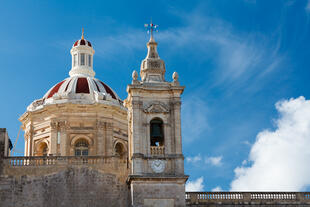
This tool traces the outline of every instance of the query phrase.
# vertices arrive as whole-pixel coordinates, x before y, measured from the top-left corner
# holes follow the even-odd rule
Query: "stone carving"
[[[66,122],[68,121],[60,121],[62,122],[58,122],[59,129],[60,128],[63,132],[63,130],[70,129],[70,127],[69,123]]]
[[[103,129],[105,125],[106,124],[102,121],[97,121],[96,126],[97,124],[97,129]]]
[[[147,113],[169,113],[169,107],[164,104],[165,103],[157,102],[153,102],[151,103],[146,107],[144,108],[144,112]]]
[[[45,103],[45,99],[37,99],[39,100],[35,100],[33,103],[33,106],[36,107],[44,104]]]
[[[51,129],[57,129],[58,125],[58,123],[56,122],[51,122],[50,125]]]

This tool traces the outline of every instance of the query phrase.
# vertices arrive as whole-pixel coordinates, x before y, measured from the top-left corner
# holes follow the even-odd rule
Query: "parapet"
[[[240,206],[245,207],[253,205],[258,206],[275,206],[279,207],[286,206],[310,206],[310,192],[186,192],[186,206],[197,206],[201,207],[210,206]]]

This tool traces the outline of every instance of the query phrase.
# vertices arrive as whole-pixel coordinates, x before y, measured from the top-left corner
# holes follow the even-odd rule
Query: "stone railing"
[[[310,192],[186,192],[186,201],[187,205],[207,204],[216,203],[241,203],[245,204],[254,203],[258,201],[261,203],[275,202],[274,203],[280,202],[293,203],[303,203],[310,204]]]
[[[123,164],[127,163],[127,159],[121,159],[117,156],[33,156],[29,157],[5,157],[4,160],[4,164],[8,166],[16,167],[21,166],[33,166],[54,165],[89,165],[98,164],[119,163],[123,163]]]
[[[163,146],[151,146],[150,151],[152,156],[153,155],[163,155],[165,152],[165,147]]]

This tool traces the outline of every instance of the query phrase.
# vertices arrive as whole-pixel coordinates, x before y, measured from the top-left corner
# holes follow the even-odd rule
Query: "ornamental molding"
[[[96,122],[97,129],[104,129],[105,125],[105,122],[101,121],[97,121],[97,124]]]
[[[144,112],[147,113],[169,113],[169,108],[166,104],[159,102],[152,102],[145,107],[144,108]]]

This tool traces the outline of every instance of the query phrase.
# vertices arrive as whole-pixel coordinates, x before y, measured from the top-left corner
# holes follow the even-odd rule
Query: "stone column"
[[[145,124],[146,130],[146,138],[145,136],[146,142],[146,153],[147,155],[151,155],[150,145],[151,147],[150,138],[150,124],[148,123]]]
[[[176,154],[182,154],[182,145],[181,128],[181,113],[180,115],[181,109],[181,103],[179,99],[178,97],[178,99],[174,101],[174,124],[175,144]]]
[[[61,122],[59,125],[60,135],[60,155],[63,156],[69,156],[70,150],[69,152],[70,143],[68,143],[67,131],[68,131],[70,127],[69,128],[69,124],[65,122]]]
[[[142,102],[138,101],[132,101],[132,110],[133,112],[132,117],[133,137],[133,152],[136,153],[141,153],[141,146],[142,148],[141,141],[140,143],[142,133],[141,126],[142,126],[141,119],[141,112]]]
[[[28,144],[29,142],[27,138],[25,136],[25,141],[24,152],[24,156],[28,156]]]
[[[105,146],[104,139],[105,141],[104,136],[104,123],[101,121],[97,121],[97,155],[104,155],[104,150]]]
[[[172,153],[172,149],[171,149],[173,145],[171,144],[173,141],[173,137],[171,137],[170,128],[170,124],[168,123],[164,123],[164,135],[165,141],[164,139],[165,147],[165,154],[170,154]]]
[[[31,124],[30,126],[27,130],[26,128],[25,136],[28,137],[29,143],[30,141],[29,150],[29,156],[34,156],[34,148],[33,133],[33,128]]]
[[[113,155],[113,140],[112,142],[113,138],[113,123],[109,122],[106,122],[106,129],[105,146],[106,146],[105,149],[106,153],[104,154],[107,156]]]
[[[50,147],[50,153],[54,155],[57,155],[57,131],[59,130],[58,127],[58,122],[54,121],[50,123],[50,129],[51,127],[50,135],[51,139],[49,140],[51,140],[50,145],[52,145],[48,147]]]

